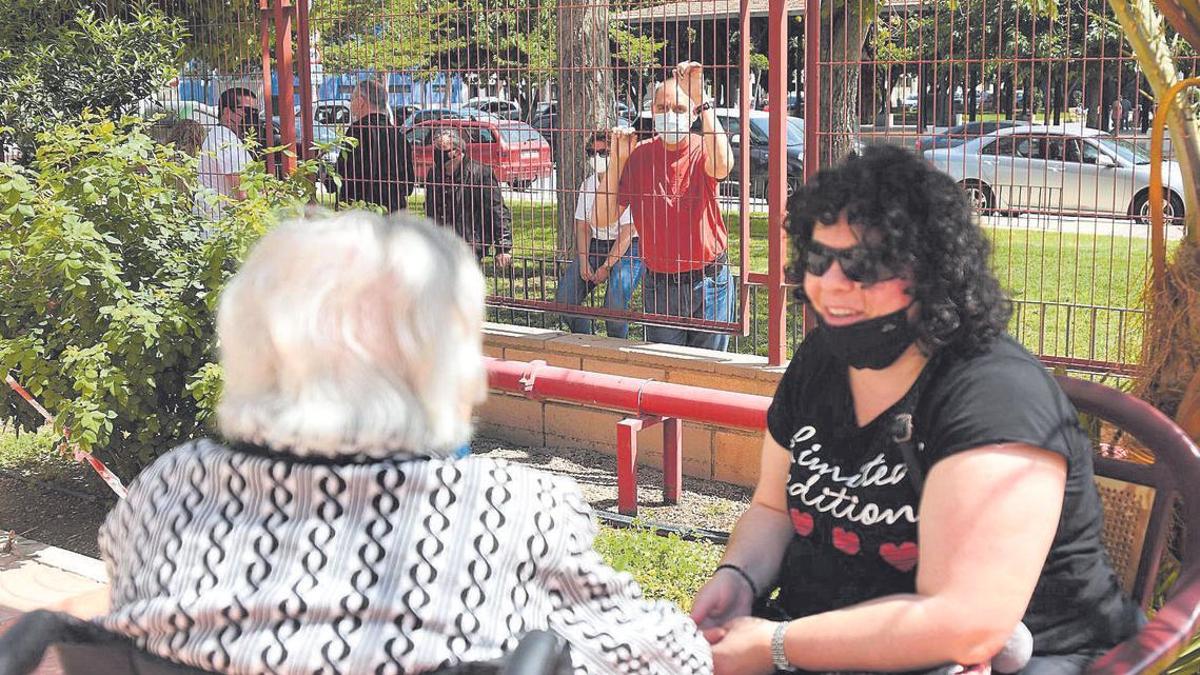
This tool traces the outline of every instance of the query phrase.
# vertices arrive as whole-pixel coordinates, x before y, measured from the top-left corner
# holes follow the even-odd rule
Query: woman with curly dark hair
[[[1040,363],[1004,332],[1011,309],[989,267],[989,247],[965,197],[950,178],[901,148],[877,147],[818,173],[788,204],[798,296],[817,318],[817,327],[800,346],[781,380],[769,413],[759,481],[750,507],[738,522],[721,565],[696,597],[692,614],[713,646],[717,673],[822,672],[955,672],[953,664],[992,664],[996,671],[1035,675],[1081,673],[1090,661],[1137,630],[1139,609],[1122,595],[1101,544],[1101,504],[1093,482],[1092,453],[1072,405]],[[1027,650],[1002,649],[1024,624]]]

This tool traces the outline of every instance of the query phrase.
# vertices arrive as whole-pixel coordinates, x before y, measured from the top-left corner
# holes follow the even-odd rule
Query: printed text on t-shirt
[[[907,468],[904,463],[890,464],[886,462],[884,454],[880,453],[862,465],[856,473],[842,476],[842,468],[829,464],[820,457],[821,444],[815,443],[796,453],[795,448],[816,436],[816,428],[809,424],[797,431],[789,441],[795,467],[811,472],[807,479],[793,479],[788,487],[789,494],[798,498],[806,506],[818,512],[829,513],[834,517],[866,525],[884,522],[890,525],[902,519],[910,523],[917,523],[917,516],[911,504],[895,508],[884,508],[872,502],[862,501],[859,496],[852,494],[855,489],[899,484],[906,478]]]

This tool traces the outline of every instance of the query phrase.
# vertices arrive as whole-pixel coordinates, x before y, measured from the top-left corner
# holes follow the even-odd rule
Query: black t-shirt
[[[783,609],[794,618],[828,611],[887,595],[914,592],[918,549],[917,529],[919,496],[896,440],[906,427],[898,418],[910,413],[917,460],[925,471],[950,454],[994,443],[1025,443],[1065,456],[1068,466],[1065,499],[1058,530],[1024,619],[1034,637],[1035,654],[1065,654],[1112,646],[1136,631],[1138,606],[1123,597],[1101,542],[1101,502],[1094,484],[1091,447],[1069,400],[1039,362],[1006,334],[979,355],[964,359],[945,354],[931,360],[913,387],[902,399],[861,429],[856,423],[846,367],[831,357],[820,329],[803,342],[782,378],[767,417],[771,436],[793,456],[787,488],[789,512],[796,532],[787,549],[779,581]]]

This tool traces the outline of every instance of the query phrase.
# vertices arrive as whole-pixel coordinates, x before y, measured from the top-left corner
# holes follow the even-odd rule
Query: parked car
[[[351,114],[348,100],[338,99],[317,100],[313,106],[313,136],[314,150],[322,145],[328,145],[344,134],[347,127],[351,121]],[[296,138],[300,139],[302,135],[302,111],[300,106],[296,106],[294,110],[296,123]],[[323,158],[326,162],[333,164],[336,160],[338,155],[338,148],[331,148],[324,153]]]
[[[459,119],[465,119],[479,121],[495,121],[500,118],[490,114],[473,108],[461,107],[434,107],[422,108],[415,111],[407,117],[402,125],[406,130],[428,121]]]
[[[744,130],[739,110],[732,108],[716,108],[715,114],[728,136],[736,161],[742,143],[750,143],[750,170],[748,179],[751,197],[762,198],[767,197],[769,177],[769,124],[770,116],[766,111],[752,110],[748,112],[748,124]],[[803,181],[803,156],[804,144],[803,119],[789,116],[787,127],[787,195],[791,195]],[[722,193],[737,194],[740,189],[740,177],[736,169],[721,185]]]
[[[1132,142],[1112,137],[1105,132],[1077,125],[1010,127],[952,148],[942,148],[925,151],[924,156],[939,168],[953,176],[965,190],[980,213],[992,211],[1035,211],[1064,212],[1082,215],[1133,216],[1146,223],[1149,219],[1150,158],[1147,152]],[[1163,176],[1166,193],[1164,209],[1167,219],[1182,219],[1184,215],[1183,178],[1178,162],[1163,162]]]
[[[467,100],[464,106],[497,116],[502,119],[521,120],[522,109],[519,103],[496,97],[476,97]]]
[[[970,122],[952,127],[940,133],[923,135],[917,140],[916,149],[919,152],[932,149],[956,147],[972,139],[992,133],[1000,129],[1026,125],[1029,123],[1012,120],[997,120],[995,121],[982,121]]]
[[[422,109],[421,105],[413,103],[407,103],[405,104],[393,105],[391,109],[396,120],[405,120],[414,113]]]
[[[802,97],[798,98],[796,94],[792,94],[787,97],[787,109],[790,111],[795,109],[799,100],[800,102],[804,101]],[[765,112],[769,112],[770,108],[769,102],[763,104],[761,110]]]
[[[558,115],[558,100],[550,100],[538,103],[531,115],[529,120],[531,124],[539,118],[548,115]],[[613,110],[615,116],[627,120],[633,119],[632,110],[627,104],[620,101],[614,101]]]
[[[162,100],[145,99],[139,103],[139,111],[142,116],[147,118],[157,115],[169,115],[196,121],[208,128],[215,126],[220,124],[217,107],[195,101],[170,99]]]
[[[550,108],[551,112],[545,113],[537,117],[532,121],[531,126],[539,132],[547,140],[553,152],[563,131],[560,126],[559,117],[555,108]],[[574,130],[566,133],[578,140],[580,148],[584,142],[589,130]],[[617,117],[613,126],[622,127],[632,127],[634,123],[623,117]]]
[[[468,156],[492,168],[498,180],[518,189],[525,189],[536,180],[550,176],[553,172],[550,148],[544,137],[529,125],[519,121],[491,119],[461,119],[443,119],[421,122],[407,132],[417,179],[422,181],[433,163],[433,152],[430,142],[435,131],[444,128],[456,129],[466,137]]]

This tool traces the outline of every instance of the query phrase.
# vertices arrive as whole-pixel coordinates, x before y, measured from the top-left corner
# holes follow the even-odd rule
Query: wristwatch
[[[699,115],[704,111],[714,109],[714,103],[711,99],[705,101],[699,105],[694,109],[694,114]]]
[[[771,641],[771,653],[773,666],[778,670],[788,672],[792,671],[793,667],[787,658],[784,647],[784,640],[787,629],[791,622],[780,622],[774,632]]]

